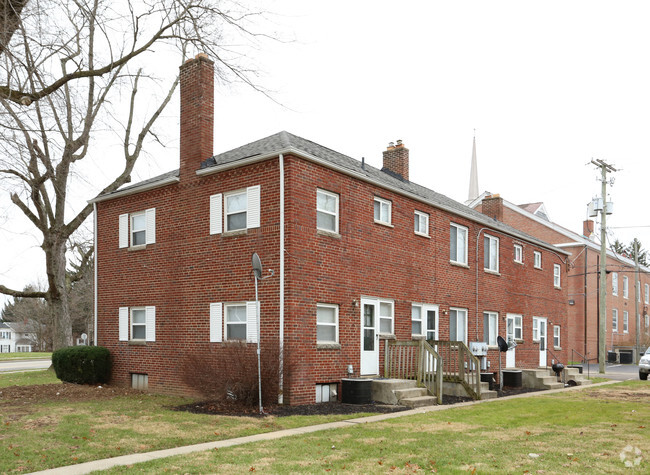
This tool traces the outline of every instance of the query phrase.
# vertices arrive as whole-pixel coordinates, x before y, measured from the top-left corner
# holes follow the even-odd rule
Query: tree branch
[[[38,291],[19,291],[8,288],[3,285],[0,285],[0,293],[11,296],[21,298],[42,298],[46,299],[48,296],[48,292]]]

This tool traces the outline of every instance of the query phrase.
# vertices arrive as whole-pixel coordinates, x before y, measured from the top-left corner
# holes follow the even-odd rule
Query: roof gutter
[[[126,196],[162,187],[171,184],[178,183],[181,179],[178,177],[169,177],[162,180],[146,184],[140,186],[136,185],[130,188],[124,190],[120,190],[104,195],[99,195],[87,202],[92,204],[108,200],[119,197]]]

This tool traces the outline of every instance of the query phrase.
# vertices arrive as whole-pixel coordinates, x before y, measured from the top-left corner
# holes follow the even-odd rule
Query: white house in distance
[[[12,322],[0,322],[0,353],[25,352],[31,352],[33,347],[35,344],[35,335],[31,332],[27,331],[20,323]]]

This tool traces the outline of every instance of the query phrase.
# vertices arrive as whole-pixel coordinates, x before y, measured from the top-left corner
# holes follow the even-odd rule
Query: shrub
[[[60,349],[54,352],[52,356],[52,363],[57,377],[62,381],[80,384],[89,384],[104,383],[109,380],[111,368],[111,362],[109,350],[103,347],[91,346],[74,346]]]

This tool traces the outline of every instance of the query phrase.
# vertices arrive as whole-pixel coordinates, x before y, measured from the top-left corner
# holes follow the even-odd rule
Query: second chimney
[[[494,219],[499,221],[503,221],[503,200],[499,194],[494,194],[485,197],[482,201],[481,209],[482,213],[493,218]]]
[[[594,221],[592,220],[586,220],[584,221],[583,222],[583,235],[588,238],[591,239],[591,237],[594,232]]]
[[[405,181],[409,181],[409,151],[403,144],[401,140],[398,140],[396,146],[392,141],[388,146],[386,151],[383,152],[383,166],[382,170],[387,172]]]

